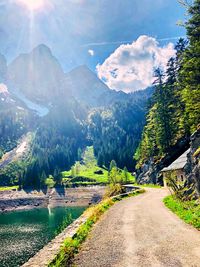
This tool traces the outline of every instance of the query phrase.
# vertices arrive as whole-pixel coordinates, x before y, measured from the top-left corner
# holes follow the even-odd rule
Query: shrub
[[[125,188],[121,186],[123,185],[120,184],[110,184],[107,188],[106,192],[104,196],[105,198],[110,197],[117,195],[122,194],[126,192]]]

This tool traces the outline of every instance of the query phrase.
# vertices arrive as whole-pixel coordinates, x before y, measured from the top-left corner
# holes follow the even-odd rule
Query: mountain
[[[110,89],[99,79],[98,78],[87,66],[83,65],[76,68],[70,72],[65,75],[66,86],[71,92],[74,97],[79,101],[83,102],[88,105],[91,106],[98,106],[102,95],[110,91]]]
[[[40,103],[46,103],[50,102],[54,99],[58,98],[62,92],[63,88],[64,73],[60,65],[57,60],[52,54],[50,49],[46,46],[42,44],[36,47],[31,53],[27,54],[22,54],[17,57],[8,67],[8,77],[9,83],[11,88],[18,91],[23,94],[28,98],[33,101]]]
[[[152,95],[153,91],[152,87],[148,88],[145,90],[139,91],[132,93],[125,93],[122,91],[111,90],[108,86],[99,79],[95,73],[90,70],[87,66],[83,65],[78,67],[74,69],[70,72],[65,75],[65,85],[71,93],[74,98],[80,102],[85,104],[90,107],[107,107],[116,102],[133,101],[135,102],[140,101],[145,101]]]
[[[48,47],[40,44],[29,53],[19,55],[8,67],[4,58],[0,56],[0,156],[15,147],[19,139],[29,131],[34,133],[29,154],[26,160],[22,163],[20,181],[25,186],[39,187],[44,185],[45,177],[51,174],[58,178],[59,171],[69,169],[77,161],[81,151],[88,145],[93,145],[99,165],[108,166],[113,158],[122,169],[125,165],[130,170],[134,169],[133,156],[140,139],[141,132],[143,127],[147,100],[152,94],[152,87],[146,90],[128,94],[111,90],[86,66],[79,66],[66,74]],[[9,185],[13,183],[13,172],[4,171],[0,176],[0,184],[4,184],[5,178]]]
[[[5,81],[7,77],[7,62],[4,56],[0,54],[0,83],[6,82]]]
[[[3,57],[0,57],[0,75],[5,78],[7,75],[7,84],[11,92],[24,102],[28,108],[34,110],[41,116],[46,115],[50,107],[55,104],[60,105],[66,102],[74,100],[88,108],[108,106],[116,102],[130,101],[135,101],[139,99],[145,99],[149,97],[149,92],[147,95],[145,90],[131,94],[127,94],[121,91],[110,90],[110,88],[98,78],[96,74],[90,70],[86,65],[80,66],[65,74],[57,59],[53,55],[50,49],[45,45],[41,44],[35,48],[29,53],[19,55],[8,67],[8,71],[6,74],[6,62]],[[36,106],[40,103],[41,107]]]
[[[23,103],[12,94],[9,91],[6,85],[2,83],[0,85],[0,112],[1,116],[3,111],[4,112],[14,110],[24,110],[26,109]]]

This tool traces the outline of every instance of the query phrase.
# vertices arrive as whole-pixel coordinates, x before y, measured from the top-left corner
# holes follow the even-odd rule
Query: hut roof
[[[183,169],[185,166],[187,162],[187,156],[190,151],[190,149],[189,149],[186,151],[178,158],[172,163],[169,166],[162,169],[161,172],[165,172],[170,171]]]

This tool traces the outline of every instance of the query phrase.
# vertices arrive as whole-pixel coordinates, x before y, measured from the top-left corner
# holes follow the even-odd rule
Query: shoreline
[[[94,204],[100,201],[105,191],[105,187],[101,187],[97,186],[98,187],[89,187],[69,188],[62,190],[56,189],[50,190],[45,194],[41,191],[38,192],[34,191],[26,192],[22,190],[20,191],[6,191],[0,192],[0,214],[10,212],[25,210],[29,210],[39,208],[52,208],[59,207],[89,206],[90,204]]]

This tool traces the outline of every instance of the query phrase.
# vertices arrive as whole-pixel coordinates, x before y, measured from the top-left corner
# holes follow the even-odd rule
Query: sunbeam
[[[44,9],[46,5],[46,1],[44,0],[17,0],[17,3],[21,4],[23,6],[29,10],[31,11],[35,11],[39,10]]]

